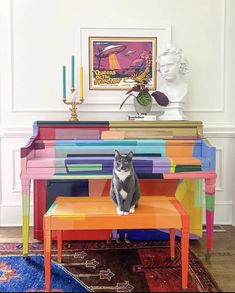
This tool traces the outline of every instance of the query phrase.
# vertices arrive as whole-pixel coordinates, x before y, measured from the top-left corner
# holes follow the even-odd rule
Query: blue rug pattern
[[[0,292],[44,292],[45,288],[44,269],[44,257],[40,255],[35,256],[29,256],[26,260],[21,256],[0,256]],[[77,280],[67,271],[60,265],[52,261],[51,276],[51,291],[58,292],[90,292],[90,290],[81,282]]]

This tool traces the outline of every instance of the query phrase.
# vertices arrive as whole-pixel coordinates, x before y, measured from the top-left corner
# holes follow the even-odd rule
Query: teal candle
[[[71,59],[71,88],[74,89],[75,87],[75,56],[72,56]]]
[[[63,73],[63,77],[62,75],[63,79],[63,98],[66,98],[66,66],[63,66],[63,72],[62,70]]]

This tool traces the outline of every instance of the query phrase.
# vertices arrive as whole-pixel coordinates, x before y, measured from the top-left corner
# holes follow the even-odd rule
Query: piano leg
[[[213,235],[214,221],[214,217],[215,197],[215,188],[216,178],[206,178],[205,181],[205,187],[206,207],[206,239],[207,251],[207,255],[208,257],[211,253],[213,248]]]
[[[23,257],[27,257],[28,256],[28,252],[29,234],[29,222],[30,204],[30,181],[29,179],[27,179],[22,180],[22,197],[23,215],[23,222],[22,229],[23,247]]]

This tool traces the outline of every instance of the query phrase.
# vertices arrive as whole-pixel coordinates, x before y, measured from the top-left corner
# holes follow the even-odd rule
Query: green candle
[[[75,69],[75,56],[72,56],[71,59],[71,66],[72,64],[71,69],[71,88],[74,89],[75,87],[75,75],[74,77]]]
[[[66,98],[66,66],[63,66],[63,71],[62,69],[63,75],[62,74],[63,83],[63,98]]]

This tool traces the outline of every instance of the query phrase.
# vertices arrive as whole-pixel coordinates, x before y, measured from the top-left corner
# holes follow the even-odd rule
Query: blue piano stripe
[[[202,145],[201,140],[199,141],[195,141],[194,144],[193,152],[192,156],[196,158],[201,157],[202,155]]]
[[[202,142],[202,156],[203,158],[207,158],[211,161],[210,162],[209,170],[215,170],[216,168],[216,160],[215,162],[216,154],[216,149],[217,148],[213,147],[207,143],[205,139],[203,139]]]
[[[101,156],[101,154],[87,154],[83,153],[85,154],[67,154],[67,158],[78,158],[89,157],[93,158],[98,157],[107,157],[107,158],[109,157],[113,159],[114,159],[114,153],[112,154],[103,154],[103,152]],[[146,159],[150,157],[150,158],[153,157],[161,157],[161,154],[159,153],[143,153],[139,154],[135,153],[135,158],[138,157],[146,157]]]
[[[166,152],[165,147],[153,146],[132,146],[128,145],[128,146],[123,145],[121,146],[115,146],[116,149],[122,151],[129,152],[127,151],[132,151],[135,153],[143,153],[145,154],[146,152],[153,153],[161,154],[161,156],[165,156],[166,154]],[[96,152],[94,153],[99,153],[99,150],[114,150],[114,147],[112,146],[106,146],[108,145],[103,146],[103,145],[99,147],[95,146],[90,146],[86,145],[88,146],[81,146],[77,147],[73,146],[56,146],[56,151],[65,150],[78,150],[76,151],[83,150],[93,150]]]
[[[201,167],[202,171],[209,171],[210,169],[210,161],[208,159],[204,158],[200,158],[201,162]]]
[[[145,146],[165,146],[166,144],[165,140],[130,140],[125,139],[121,140],[72,140],[63,140],[55,141],[56,146],[103,146],[107,145],[111,146],[126,145],[136,146],[134,145]]]

